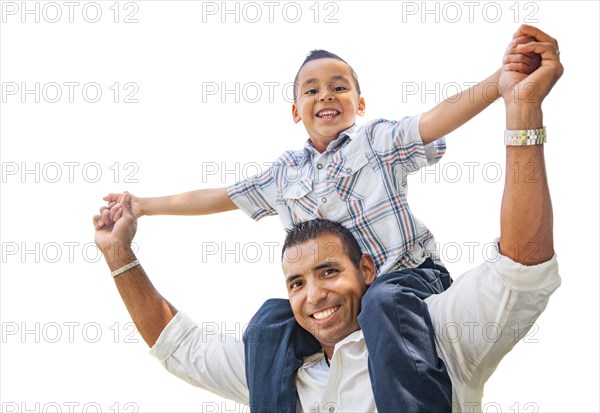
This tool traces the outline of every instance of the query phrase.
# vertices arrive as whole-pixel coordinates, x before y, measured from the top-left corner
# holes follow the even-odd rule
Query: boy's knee
[[[378,312],[390,307],[395,306],[398,286],[393,283],[384,281],[380,282],[377,280],[368,288],[361,301],[361,313],[366,312],[376,311]]]

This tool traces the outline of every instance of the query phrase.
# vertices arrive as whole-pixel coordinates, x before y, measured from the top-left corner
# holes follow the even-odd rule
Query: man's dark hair
[[[325,219],[315,219],[313,220],[300,222],[296,224],[291,228],[286,230],[287,234],[282,249],[282,261],[288,249],[304,243],[308,241],[313,240],[325,234],[330,234],[336,236],[340,239],[345,251],[355,268],[359,268],[360,261],[362,254],[360,247],[356,239],[348,229],[338,222]]]
[[[309,62],[315,60],[326,58],[331,58],[339,60],[348,65],[350,69],[355,86],[359,97],[361,96],[361,92],[359,83],[357,75],[353,68],[343,59],[335,54],[332,53],[325,50],[312,50],[306,58],[296,74],[294,81],[294,102],[296,102],[298,98],[298,94],[300,87],[298,80],[299,74],[303,67]]]

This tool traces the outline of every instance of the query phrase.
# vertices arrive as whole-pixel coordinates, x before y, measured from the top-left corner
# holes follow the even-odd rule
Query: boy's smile
[[[293,116],[296,123],[302,121],[314,146],[319,152],[323,152],[331,142],[337,138],[341,132],[354,125],[356,116],[364,114],[365,106],[364,99],[358,96],[350,68],[345,62],[332,58],[323,58],[308,62],[301,70],[298,76],[298,100],[292,105]]]

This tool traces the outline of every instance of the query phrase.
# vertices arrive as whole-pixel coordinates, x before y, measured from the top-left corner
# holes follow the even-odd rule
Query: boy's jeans
[[[424,299],[432,294],[440,293],[449,287],[452,282],[448,271],[428,258],[420,267],[382,275],[375,280],[362,298],[361,312],[358,317],[369,355],[368,369],[378,412],[450,412],[452,399],[451,383],[443,361],[439,358],[435,347],[433,326]],[[297,395],[294,380],[294,373],[303,363],[303,358],[321,350],[321,346],[312,335],[296,323],[288,300],[274,299],[266,302],[254,316],[244,334],[247,382],[250,396],[250,411],[255,412],[296,412]]]

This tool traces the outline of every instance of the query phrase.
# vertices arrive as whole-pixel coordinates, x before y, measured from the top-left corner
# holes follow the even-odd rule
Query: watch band
[[[543,127],[538,129],[522,130],[505,130],[504,139],[505,145],[510,146],[519,146],[545,144],[547,141],[546,127]]]
[[[115,277],[120,274],[140,264],[139,260],[137,259],[132,262],[112,272],[111,273],[113,277]]]

